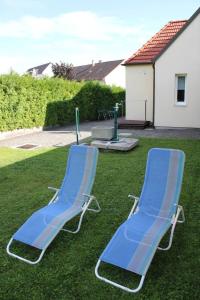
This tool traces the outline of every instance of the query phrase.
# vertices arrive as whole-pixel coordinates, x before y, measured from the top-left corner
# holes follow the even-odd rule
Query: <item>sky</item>
[[[75,66],[91,63],[93,61],[101,61],[124,59],[130,56],[167,23],[172,20],[178,20],[187,19],[200,7],[200,0],[169,0],[165,1],[157,0],[120,0],[0,0],[0,73],[5,73],[13,70],[19,73],[23,73],[29,68],[49,62],[58,62],[63,61],[67,63],[71,63]]]

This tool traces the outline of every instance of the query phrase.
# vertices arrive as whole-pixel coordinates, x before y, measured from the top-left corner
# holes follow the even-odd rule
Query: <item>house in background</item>
[[[51,76],[53,76],[52,67],[52,63],[50,62],[45,64],[44,64],[31,68],[26,71],[26,73],[30,74],[34,77],[41,78],[45,76],[53,77]]]
[[[117,60],[113,61],[109,61],[105,62],[100,61],[96,64],[94,61],[90,64],[86,65],[78,66],[73,67],[73,74],[74,80],[81,81],[97,80],[98,81],[104,82],[105,84],[112,85],[120,86],[124,88],[125,86],[125,72],[124,67],[120,64],[124,61],[122,60]],[[41,65],[28,69],[27,72],[28,73],[35,77],[40,78],[47,76],[51,77],[53,76],[52,67],[52,63],[48,63]]]
[[[122,64],[123,60],[117,60],[113,61],[108,61],[104,62],[100,61],[98,63],[92,62],[92,64],[77,66],[73,68],[74,75],[74,79],[78,81],[86,80],[97,80],[105,83],[109,85],[114,85],[118,86],[125,87],[125,72],[124,67],[120,64]]]
[[[150,121],[155,127],[183,127],[200,128],[200,7],[189,20],[179,21],[171,21],[165,26],[155,35],[140,49],[132,56],[124,62],[126,73],[126,121],[133,120]]]

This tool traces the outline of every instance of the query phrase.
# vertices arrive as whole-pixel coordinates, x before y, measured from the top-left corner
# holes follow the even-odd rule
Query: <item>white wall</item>
[[[52,71],[52,64],[49,64],[45,70],[44,70],[42,74],[37,74],[36,77],[39,78],[43,78],[45,76],[52,77],[54,75]]]
[[[156,62],[155,67],[155,126],[180,127],[189,127],[200,128],[200,14],[193,21],[185,30]],[[177,106],[175,102],[175,74],[187,74],[186,81],[186,106]]]
[[[105,83],[109,85],[114,85],[119,86],[125,88],[125,67],[120,65],[118,65],[112,72],[105,77]]]
[[[37,69],[33,69],[32,76],[38,78],[42,78],[46,76],[50,77],[54,77],[52,76],[54,75],[52,69],[52,64],[50,63],[45,70],[44,70],[42,74],[37,74]]]
[[[47,76],[52,77],[53,76],[52,65],[53,64],[49,64],[47,68],[44,70],[43,75],[43,76]]]
[[[146,106],[147,110],[146,120],[153,121],[153,69],[152,65],[148,64],[144,64],[140,65],[132,65],[126,66],[126,120],[145,120],[145,104],[144,100],[147,100]]]

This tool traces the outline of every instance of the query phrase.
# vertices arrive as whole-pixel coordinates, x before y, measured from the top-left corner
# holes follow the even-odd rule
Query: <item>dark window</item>
[[[185,76],[177,76],[177,102],[182,103],[180,102],[185,102]]]

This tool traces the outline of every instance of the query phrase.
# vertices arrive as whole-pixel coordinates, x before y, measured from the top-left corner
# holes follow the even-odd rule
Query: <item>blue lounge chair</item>
[[[120,226],[110,241],[100,257],[95,268],[95,273],[98,278],[112,285],[132,293],[138,292],[141,289],[147,272],[154,255],[157,249],[164,250],[168,250],[171,246],[175,227],[177,222],[184,223],[184,215],[183,208],[178,203],[181,188],[185,157],[184,153],[178,150],[164,149],[160,149],[154,148],[149,151],[144,183],[140,198],[130,195],[135,201],[127,220]],[[141,276],[140,282],[137,288],[133,289],[126,287],[99,275],[98,270],[101,262],[111,264],[135,273]],[[159,247],[160,240],[172,225],[169,243],[166,248]],[[182,214],[181,220],[178,219],[180,214]]]
[[[7,246],[7,253],[10,255],[30,264],[35,264],[39,262],[43,256],[44,253],[49,245],[59,232],[61,230],[73,233],[77,233],[80,229],[83,216],[87,210],[99,212],[100,208],[96,198],[90,195],[94,180],[98,156],[98,152],[97,148],[83,145],[77,146],[75,145],[71,147],[68,158],[68,162],[65,176],[62,184],[61,189],[49,188],[55,191],[55,195],[54,196],[48,205],[35,212],[17,231],[10,240]],[[29,260],[15,254],[10,251],[10,246],[14,239],[34,247],[40,249],[41,253],[38,259],[34,261]],[[66,223],[80,213],[80,217],[77,229],[74,232],[63,228]],[[96,201],[97,209],[88,208],[93,200]]]

